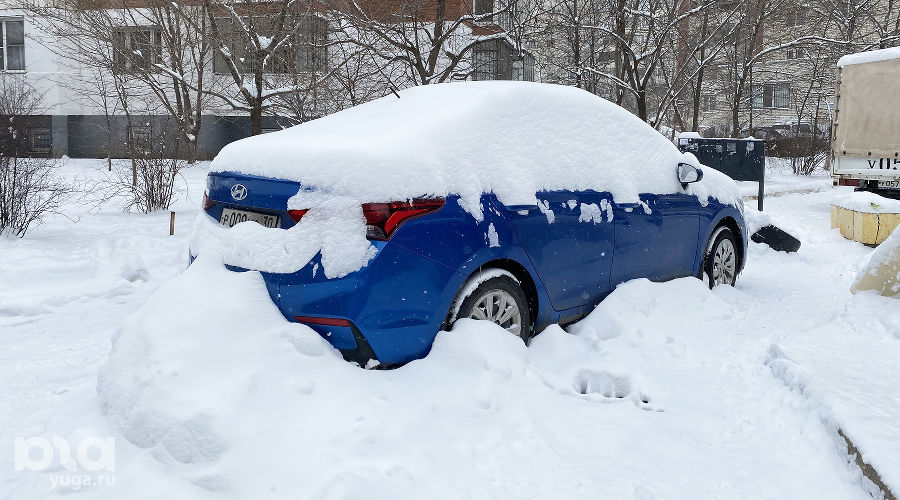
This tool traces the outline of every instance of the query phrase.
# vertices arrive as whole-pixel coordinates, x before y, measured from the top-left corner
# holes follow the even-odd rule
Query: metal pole
[[[763,167],[758,184],[759,188],[758,193],[758,209],[760,212],[763,211],[764,188],[765,178],[765,164],[763,164]]]
[[[175,227],[175,213],[174,211],[170,211],[170,236],[174,235]]]

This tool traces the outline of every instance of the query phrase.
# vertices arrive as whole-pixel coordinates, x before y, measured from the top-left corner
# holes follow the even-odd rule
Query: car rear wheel
[[[482,281],[472,290],[463,297],[459,307],[453,318],[453,322],[460,318],[467,318],[490,321],[521,338],[527,343],[532,334],[532,325],[526,296],[518,281],[505,273]]]
[[[736,281],[738,266],[737,244],[733,233],[727,228],[722,228],[714,234],[714,239],[712,243],[708,248],[708,252],[704,258],[704,272],[708,277],[710,287],[725,284],[733,287]]]

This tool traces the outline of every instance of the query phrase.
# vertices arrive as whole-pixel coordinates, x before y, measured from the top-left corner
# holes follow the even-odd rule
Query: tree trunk
[[[705,69],[704,63],[706,56],[706,46],[702,45],[699,51],[699,60],[702,64],[698,69],[695,89],[693,97],[693,103],[691,132],[697,132],[699,127],[699,116],[701,104],[701,99]],[[708,13],[704,11],[700,38],[705,39],[707,35],[708,23]]]
[[[574,59],[576,74],[575,86],[582,89],[582,73],[581,48],[581,32],[580,28],[581,24],[581,20],[579,16],[578,4],[578,0],[573,0],[573,11],[574,31],[573,35],[574,39]]]
[[[255,105],[250,109],[251,129],[251,135],[260,135],[262,132],[262,110],[260,105]]]
[[[645,88],[639,88],[637,93],[636,100],[638,115],[639,118],[647,123],[648,118],[647,109],[647,96]],[[657,124],[650,124],[655,127]]]
[[[740,134],[739,133],[739,104],[736,104],[732,110],[732,127],[731,138],[738,138]]]
[[[701,104],[701,95],[704,73],[704,69],[702,66],[698,71],[696,85],[693,97],[692,110],[692,116],[691,131],[697,132],[699,127],[699,116]],[[704,52],[701,48],[701,58],[704,57],[703,52]]]
[[[188,164],[192,164],[196,163],[197,159],[197,139],[195,135],[193,140],[188,140],[187,145],[187,160]]]

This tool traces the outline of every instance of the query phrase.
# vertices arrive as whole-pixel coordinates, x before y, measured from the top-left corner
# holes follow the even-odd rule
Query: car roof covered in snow
[[[610,192],[618,202],[636,202],[640,193],[674,193],[682,190],[674,169],[679,161],[699,165],[693,155],[680,153],[672,143],[629,111],[583,90],[571,87],[527,82],[460,82],[411,88],[389,96],[274,133],[247,138],[227,145],[212,162],[212,171],[230,171],[293,180],[316,188],[316,193],[348,196],[367,203],[430,196],[461,195],[461,205],[478,217],[480,194],[493,191],[504,205],[535,204],[538,190],[593,190]],[[291,208],[302,208],[303,200],[294,197]],[[729,192],[718,199],[728,203],[734,194]],[[716,192],[700,188],[703,196]]]

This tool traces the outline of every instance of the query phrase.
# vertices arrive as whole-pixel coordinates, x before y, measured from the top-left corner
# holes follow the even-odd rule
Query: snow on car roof
[[[882,61],[894,59],[900,59],[900,47],[893,47],[884,49],[869,51],[842,56],[838,61],[837,65],[841,68],[851,65]]]
[[[699,165],[694,155],[680,153],[670,141],[625,109],[581,89],[535,82],[486,82],[463,82],[417,87],[400,91],[400,99],[392,95],[278,132],[247,138],[226,146],[212,163],[212,171],[229,171],[293,180],[316,187],[319,194],[343,195],[364,202],[378,202],[436,195],[460,194],[463,207],[480,219],[480,195],[491,191],[506,205],[535,204],[537,191],[591,189],[610,192],[617,202],[637,202],[639,193],[677,193],[681,188],[674,170],[679,161]],[[707,193],[729,204],[735,194],[710,192],[708,186],[693,188],[704,199]],[[301,208],[311,200],[293,197],[290,208]]]

